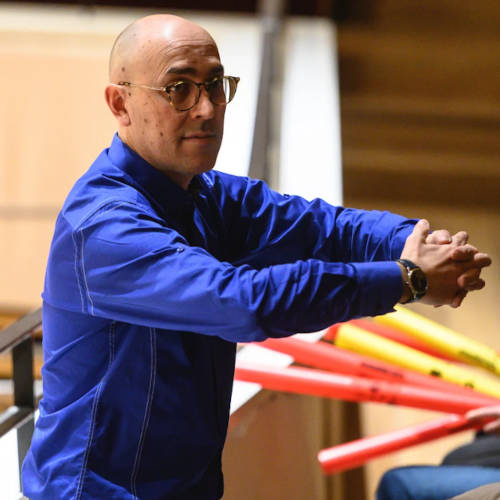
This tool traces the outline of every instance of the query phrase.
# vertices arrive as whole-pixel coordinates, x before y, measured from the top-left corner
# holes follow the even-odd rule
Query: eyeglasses
[[[136,84],[129,82],[122,81],[111,85],[141,88],[163,92],[166,96],[169,103],[178,111],[186,111],[194,107],[199,101],[201,94],[201,87],[203,86],[207,92],[211,102],[216,105],[224,105],[230,102],[234,97],[240,77],[230,76],[219,76],[209,81],[200,83],[187,79],[175,82],[164,87],[155,87]]]

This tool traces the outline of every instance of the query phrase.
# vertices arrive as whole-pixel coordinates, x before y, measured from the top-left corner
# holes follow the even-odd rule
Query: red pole
[[[343,373],[368,378],[384,380],[428,388],[442,391],[447,394],[452,393],[476,400],[477,406],[484,406],[498,404],[499,400],[495,398],[443,380],[432,376],[422,374],[381,361],[336,347],[324,342],[310,343],[291,337],[276,339],[270,338],[258,345],[290,355],[298,362],[335,373]]]
[[[441,391],[398,383],[330,373],[314,369],[293,367],[283,368],[272,367],[248,363],[237,362],[235,372],[235,379],[243,381],[258,383],[267,389],[353,401],[369,401],[406,406],[450,413],[464,413],[473,408],[484,406],[484,402],[479,404],[476,398],[451,393],[445,394]]]
[[[465,417],[458,415],[448,415],[442,418],[403,429],[360,439],[322,450],[318,454],[319,461],[324,473],[329,474],[361,466],[371,459],[415,445],[423,443],[442,437],[467,430],[482,428],[490,419],[480,421],[468,421]]]

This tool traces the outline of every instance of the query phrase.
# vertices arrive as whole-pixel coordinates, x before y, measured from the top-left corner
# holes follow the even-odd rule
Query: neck
[[[186,174],[178,172],[163,169],[154,164],[147,156],[148,155],[143,154],[134,147],[133,141],[130,141],[126,134],[119,130],[118,134],[120,138],[126,145],[140,156],[146,161],[153,167],[159,171],[173,182],[181,187],[182,189],[187,190],[194,176],[191,174]]]
[[[182,189],[187,190],[194,176],[192,175],[186,175],[175,172],[168,171],[168,172],[158,169],[161,172],[166,176],[173,182],[180,186]]]

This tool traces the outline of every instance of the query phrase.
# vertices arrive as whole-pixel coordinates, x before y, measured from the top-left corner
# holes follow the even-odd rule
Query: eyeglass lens
[[[200,90],[194,82],[186,81],[182,81],[175,84],[168,89],[168,94],[172,103],[176,109],[181,110],[188,109],[195,105],[198,98]],[[207,89],[210,99],[214,104],[221,105],[228,103],[234,96],[236,89],[236,84],[232,78],[223,77],[225,78],[218,78],[206,84],[205,87]]]

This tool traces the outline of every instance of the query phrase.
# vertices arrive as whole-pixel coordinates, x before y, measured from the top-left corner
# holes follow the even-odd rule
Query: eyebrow
[[[190,66],[173,66],[167,70],[166,74],[174,74],[181,75],[179,74],[190,75],[194,75],[199,71],[195,68]],[[222,73],[225,71],[223,65],[217,65],[210,70],[208,74],[209,76]]]

